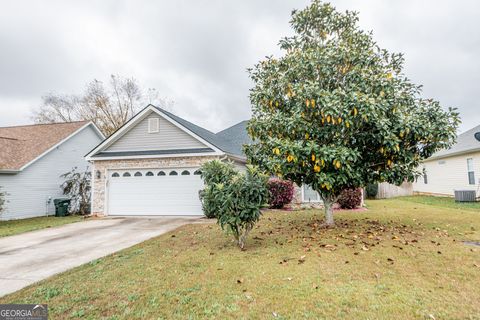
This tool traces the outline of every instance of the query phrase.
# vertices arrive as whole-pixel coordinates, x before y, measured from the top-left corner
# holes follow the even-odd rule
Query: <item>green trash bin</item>
[[[55,211],[55,216],[59,217],[63,217],[68,215],[68,210],[70,203],[70,199],[54,199]]]

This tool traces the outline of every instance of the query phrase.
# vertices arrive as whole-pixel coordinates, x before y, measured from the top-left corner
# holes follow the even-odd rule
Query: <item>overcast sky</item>
[[[0,0],[0,126],[30,123],[31,110],[41,105],[41,96],[49,92],[80,93],[91,79],[107,80],[110,74],[135,77],[144,88],[157,88],[162,96],[174,101],[173,112],[214,132],[250,117],[248,94],[251,84],[246,69],[267,55],[279,53],[277,45],[280,38],[290,33],[288,22],[292,8],[304,8],[308,1],[294,0],[235,0],[147,1],[140,0],[64,1],[38,1]],[[460,132],[480,124],[480,2],[475,0],[428,1],[408,0],[387,1],[383,0],[344,0],[331,2],[339,9],[352,9],[360,12],[361,26],[374,32],[375,40],[385,49],[406,53],[406,73],[415,83],[424,85],[424,96],[437,99],[446,107],[450,106],[459,108],[463,122]]]

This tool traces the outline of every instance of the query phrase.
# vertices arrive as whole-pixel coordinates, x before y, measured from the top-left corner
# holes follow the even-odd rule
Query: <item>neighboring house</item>
[[[457,143],[447,150],[442,150],[423,162],[422,168],[425,174],[416,181],[413,186],[415,192],[425,193],[437,195],[443,195],[454,196],[454,190],[479,190],[480,166],[480,125],[462,134],[457,137]]]
[[[54,213],[53,199],[62,197],[62,192],[60,186],[63,182],[60,176],[76,167],[80,170],[86,170],[88,163],[84,158],[85,154],[105,138],[92,122],[79,122],[17,126],[0,128],[0,186],[7,194],[6,210],[0,216],[0,220],[16,219],[49,215]]]
[[[229,159],[240,169],[245,169],[246,158],[243,152],[243,145],[251,142],[246,130],[247,120],[215,134],[162,109],[149,105],[118,130],[89,153],[86,158],[92,163],[93,176],[92,213],[99,215],[203,215],[198,193],[203,187],[199,169],[202,164],[213,159]],[[320,201],[318,194],[307,188],[303,190],[298,188],[297,195],[308,201],[316,202]]]

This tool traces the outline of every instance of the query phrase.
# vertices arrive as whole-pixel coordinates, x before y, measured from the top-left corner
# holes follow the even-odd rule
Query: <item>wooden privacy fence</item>
[[[409,196],[413,195],[413,187],[412,183],[406,182],[403,183],[399,186],[387,183],[383,182],[385,183],[380,183],[378,186],[378,193],[376,198],[379,199],[383,199],[401,196]]]

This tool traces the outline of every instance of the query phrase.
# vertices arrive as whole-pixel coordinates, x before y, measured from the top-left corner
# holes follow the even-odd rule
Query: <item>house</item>
[[[454,196],[454,190],[474,190],[478,192],[480,187],[479,183],[480,173],[480,125],[458,136],[457,141],[450,149],[439,151],[423,162],[421,169],[424,169],[424,175],[413,184],[414,192],[438,195]]]
[[[203,187],[199,169],[202,164],[213,159],[231,160],[240,170],[245,168],[246,158],[243,152],[243,145],[251,142],[246,130],[247,121],[243,121],[215,134],[160,108],[149,105],[108,138],[91,151],[86,157],[92,164],[93,175],[92,190],[92,213],[99,215],[203,215],[198,193]],[[297,189],[297,200],[318,203],[320,199],[317,193],[306,187]]]
[[[76,167],[80,170],[86,170],[88,163],[84,158],[85,154],[105,138],[92,122],[78,122],[17,126],[0,128],[0,185],[2,192],[6,192],[6,209],[0,216],[0,220],[17,219],[49,215],[55,212],[53,199],[62,197],[61,185],[63,181],[60,176]]]

